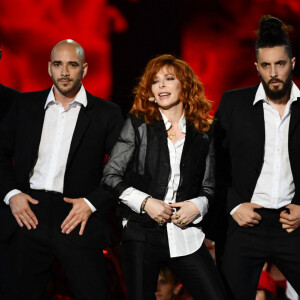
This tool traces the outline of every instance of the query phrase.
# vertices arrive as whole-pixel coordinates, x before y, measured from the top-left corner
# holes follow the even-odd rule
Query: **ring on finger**
[[[163,226],[165,223],[165,219],[163,218],[158,222],[159,226]]]
[[[176,213],[175,215],[175,219],[178,220],[180,218],[180,214]]]

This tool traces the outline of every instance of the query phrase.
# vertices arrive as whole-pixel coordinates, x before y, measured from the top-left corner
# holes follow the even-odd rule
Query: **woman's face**
[[[179,98],[179,95],[181,91],[181,85],[180,81],[176,77],[174,71],[172,67],[165,66],[160,69],[154,78],[151,89],[154,96],[159,107],[163,110],[167,110],[171,108],[177,107],[182,107],[182,103]]]
[[[174,284],[172,281],[168,281],[162,274],[159,274],[158,282],[157,286],[157,290],[155,294],[156,298],[156,300],[172,300],[175,295],[179,292],[180,288],[179,286]]]

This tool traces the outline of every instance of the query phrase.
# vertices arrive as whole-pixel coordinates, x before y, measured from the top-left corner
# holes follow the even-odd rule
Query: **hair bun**
[[[282,31],[282,26],[283,22],[278,19],[269,15],[265,16],[264,15],[260,21],[259,28],[260,33],[264,33],[268,31]]]
[[[266,15],[261,18],[259,25],[259,28],[257,32],[258,38],[256,44],[258,48],[263,47],[272,47],[282,45],[291,45],[291,43],[288,34],[291,28],[285,24],[280,20],[277,18],[270,15]]]
[[[274,17],[268,15],[263,17],[260,21],[259,28],[259,39],[263,40],[265,44],[266,43],[272,43],[272,41],[277,41],[284,40],[286,33],[283,29],[282,27],[283,23],[278,19]]]

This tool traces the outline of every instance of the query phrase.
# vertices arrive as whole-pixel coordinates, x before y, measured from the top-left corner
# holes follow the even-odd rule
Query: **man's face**
[[[74,97],[80,88],[81,84],[81,78],[85,76],[87,72],[87,63],[84,63],[83,59],[79,56],[76,50],[76,46],[71,44],[61,44],[56,47],[53,51],[51,57],[51,62],[48,63],[48,72],[54,83],[55,91],[66,97]]]
[[[258,50],[257,61],[255,64],[258,72],[261,77],[262,81],[266,94],[269,99],[274,101],[282,99],[289,95],[292,81],[292,71],[295,65],[295,57],[290,59],[284,46],[277,46],[270,48],[261,48]]]

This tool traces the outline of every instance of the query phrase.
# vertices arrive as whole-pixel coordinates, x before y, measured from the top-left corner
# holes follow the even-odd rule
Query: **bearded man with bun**
[[[258,85],[224,92],[216,116],[217,196],[217,203],[224,204],[224,213],[227,225],[224,233],[217,246],[218,263],[232,299],[242,300],[255,299],[256,292],[261,272],[265,261],[270,261],[278,267],[299,294],[300,292],[300,157],[300,91],[292,79],[292,73],[296,60],[292,53],[291,41],[288,35],[290,27],[275,17],[268,15],[261,18],[258,31],[258,38],[255,45],[256,59],[255,65],[261,80]]]

